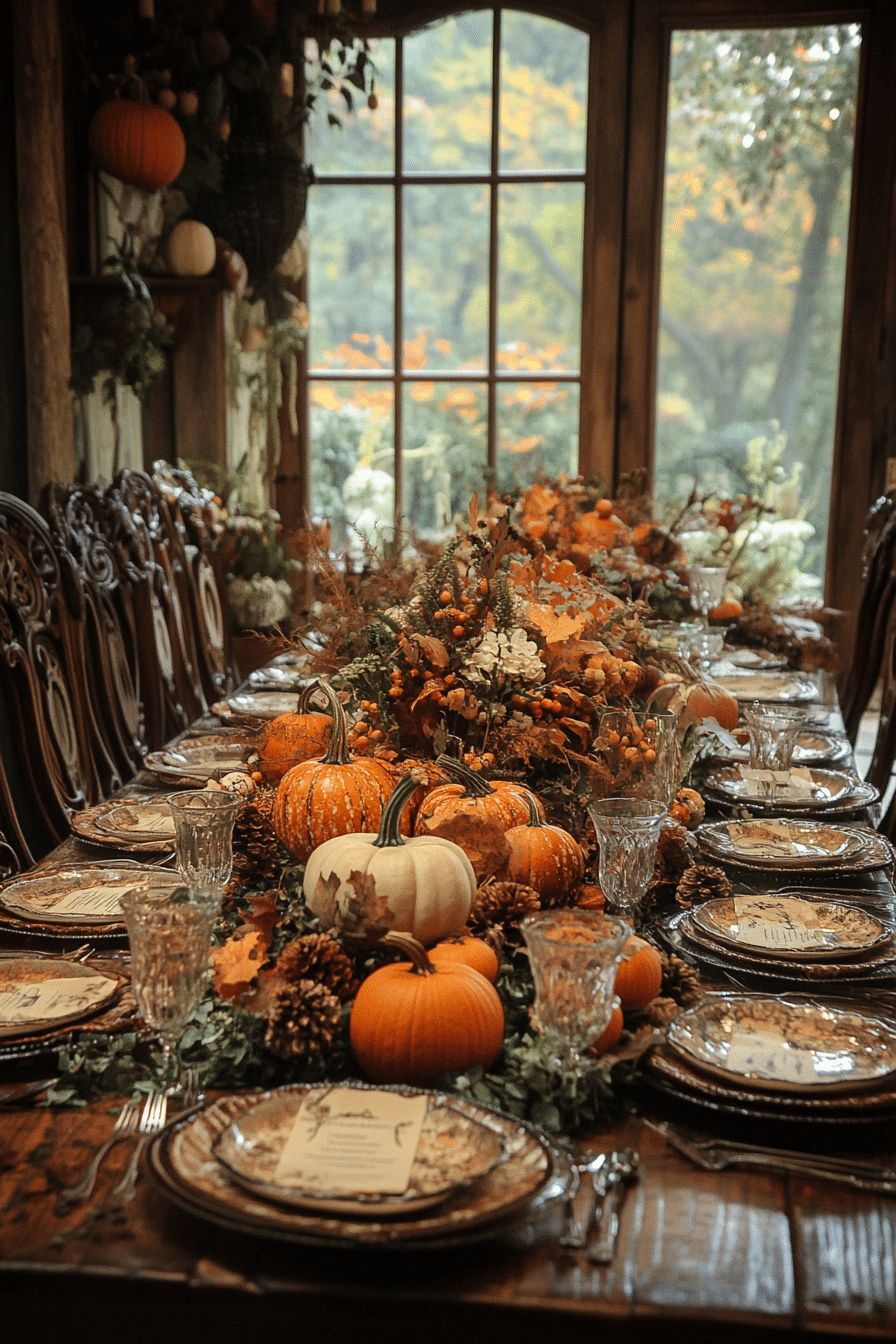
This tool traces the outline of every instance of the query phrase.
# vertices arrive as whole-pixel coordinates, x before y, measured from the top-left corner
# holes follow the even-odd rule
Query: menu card
[[[761,796],[768,794],[775,797],[809,798],[816,795],[819,791],[810,770],[805,768],[794,768],[787,770],[775,770],[746,766],[742,766],[739,771],[741,778],[750,785],[749,793]]]
[[[759,855],[808,855],[825,854],[833,856],[848,849],[851,841],[842,831],[831,827],[813,826],[810,831],[804,824],[784,821],[771,820],[766,822],[729,822],[726,827],[730,842],[737,848],[744,852],[754,851]]]
[[[386,1091],[334,1087],[306,1095],[281,1154],[273,1177],[277,1182],[307,1189],[349,1194],[362,1193],[402,1194],[407,1188],[428,1104],[427,1096],[406,1096]]]
[[[771,949],[792,950],[816,946],[825,947],[827,942],[815,911],[810,903],[798,899],[763,895],[734,896],[734,908],[738,926],[737,939],[752,945]]]
[[[90,885],[63,892],[44,902],[45,908],[53,913],[100,917],[121,916],[120,896],[123,887],[106,885]],[[140,888],[148,884],[134,883]]]
[[[35,982],[14,982],[0,986],[0,1022],[3,1026],[18,1025],[51,1020],[88,1010],[106,993],[110,986],[108,978],[101,976],[74,976],[65,978],[45,979]]]
[[[770,1030],[741,1031],[736,1028],[732,1032],[726,1067],[734,1073],[785,1082],[810,1084],[834,1081],[855,1069],[855,1057],[850,1051],[822,1052],[792,1046],[778,1034]]]

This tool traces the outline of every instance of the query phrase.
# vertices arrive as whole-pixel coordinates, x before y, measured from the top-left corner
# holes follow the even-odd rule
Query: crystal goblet
[[[794,746],[807,717],[806,707],[767,704],[756,701],[742,710],[743,718],[749,733],[750,767],[770,770],[788,770],[791,765]]]
[[[708,628],[708,613],[721,601],[727,576],[727,570],[722,567],[697,565],[686,566],[686,571],[692,607],[700,614],[705,631]]]
[[[521,920],[520,928],[528,948],[535,988],[534,1020],[540,1032],[551,1040],[564,1094],[574,1096],[576,1079],[583,1066],[584,1053],[605,1031],[615,1006],[614,985],[625,942],[633,930],[622,920],[597,912],[573,909],[538,912]]]
[[[601,717],[593,749],[601,754],[614,776],[612,789],[614,796],[652,799],[664,802],[668,808],[680,785],[681,755],[677,715],[667,710],[636,711],[619,709],[605,711]]]
[[[163,1053],[161,1079],[163,1090],[177,1092],[179,1075],[176,1046],[186,1027],[199,1007],[207,979],[212,931],[220,901],[221,887],[181,888],[169,893],[141,889],[122,894],[121,901],[130,946],[132,983],[139,1012],[147,1025],[158,1034]]]
[[[176,864],[187,885],[199,886],[227,882],[232,868],[232,837],[234,824],[244,802],[240,795],[209,790],[194,790],[171,796],[168,801],[174,821],[176,837]]]
[[[619,797],[589,801],[588,810],[599,844],[599,883],[607,902],[623,914],[634,910],[643,897],[654,867],[657,843],[667,808],[665,802]]]

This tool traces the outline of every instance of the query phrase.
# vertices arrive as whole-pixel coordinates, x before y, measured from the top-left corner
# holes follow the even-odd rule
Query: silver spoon
[[[607,1153],[599,1153],[586,1160],[572,1163],[569,1184],[566,1195],[564,1230],[560,1238],[560,1246],[571,1249],[581,1249],[585,1244],[591,1222],[593,1211],[589,1199],[581,1217],[577,1212],[577,1196],[581,1186],[582,1175],[588,1172],[592,1177],[592,1184],[608,1160]]]
[[[641,1161],[639,1154],[630,1148],[610,1153],[605,1169],[594,1179],[596,1192],[600,1200],[597,1239],[587,1248],[586,1257],[590,1263],[609,1264],[613,1261],[619,1228],[619,1209],[623,1201],[627,1184],[640,1179]]]

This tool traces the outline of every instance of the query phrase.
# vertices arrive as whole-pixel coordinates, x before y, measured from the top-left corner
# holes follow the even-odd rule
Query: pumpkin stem
[[[490,783],[468,767],[465,763],[443,753],[437,757],[435,764],[442,769],[454,780],[464,786],[465,795],[469,797],[486,797],[495,792]]]
[[[393,946],[405,953],[413,964],[411,970],[413,974],[430,975],[436,974],[437,968],[430,960],[423,945],[409,933],[390,930],[380,939],[383,944]]]
[[[528,814],[527,827],[545,828],[545,823],[540,813],[537,801],[534,795],[530,793],[525,798]]]
[[[313,712],[312,701],[315,695],[323,692],[323,687],[320,680],[316,679],[303,688],[300,694],[296,712],[301,714]]]
[[[347,765],[353,759],[347,747],[347,719],[342,705],[336,693],[328,682],[322,680],[319,684],[319,689],[328,701],[329,709],[334,721],[330,744],[326,752],[320,759],[321,764]]]
[[[400,779],[394,788],[383,810],[378,835],[372,842],[375,847],[394,847],[403,845],[405,841],[400,832],[400,820],[406,802],[423,781],[418,772],[411,771]]]

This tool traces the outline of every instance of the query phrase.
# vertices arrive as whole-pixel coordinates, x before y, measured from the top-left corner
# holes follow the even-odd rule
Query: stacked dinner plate
[[[783,814],[818,817],[829,817],[855,813],[878,801],[880,795],[876,787],[847,772],[825,768],[796,765],[787,770],[769,770],[736,764],[713,771],[705,779],[703,791],[707,800],[724,806],[735,807],[764,815]]]
[[[850,902],[848,893],[828,894],[797,889],[747,893],[711,900],[690,910],[678,912],[665,920],[660,930],[668,947],[696,963],[710,977],[719,972],[753,988],[781,989],[814,987],[832,992],[854,990],[896,983],[896,933],[889,919]]]
[[[36,953],[4,953],[0,954],[0,1062],[27,1059],[58,1049],[66,1043],[73,1028],[99,1029],[100,1024],[109,1027],[109,1014],[120,1008],[122,1013],[132,1011],[134,1001],[124,1002],[123,978],[107,965],[88,964]]]
[[[710,860],[753,871],[785,873],[791,876],[810,873],[823,875],[855,873],[890,867],[894,861],[893,850],[884,836],[858,826],[849,826],[835,820],[807,818],[799,816],[709,823],[701,827],[697,833],[701,850]]]
[[[421,1249],[468,1242],[501,1233],[522,1217],[531,1218],[564,1190],[557,1155],[533,1128],[462,1099],[408,1087],[378,1088],[350,1081],[331,1085],[294,1085],[261,1095],[225,1097],[157,1137],[150,1150],[151,1171],[167,1195],[181,1207],[207,1221],[244,1232],[287,1241],[332,1246],[380,1246]],[[375,1143],[380,1109],[389,1116],[394,1098],[418,1098],[418,1137],[402,1188],[379,1192],[354,1185],[353,1161],[365,1162],[365,1146]],[[326,1140],[326,1126],[334,1126],[329,1151],[332,1165],[321,1167],[307,1145]],[[384,1131],[389,1150],[402,1146],[401,1124],[389,1124]],[[384,1155],[380,1149],[372,1155],[382,1170]]]
[[[755,1121],[823,1126],[891,1122],[896,1110],[896,1022],[872,1008],[799,995],[777,996],[731,992],[710,994],[671,1022],[665,1043],[648,1054],[644,1062],[645,1077],[657,1091],[709,1113]]]
[[[183,880],[176,871],[141,864],[132,860],[103,861],[47,865],[15,877],[0,885],[0,932],[19,934],[33,940],[86,943],[96,946],[124,940],[126,929],[119,899],[124,892],[135,889],[167,891],[181,884]]]

